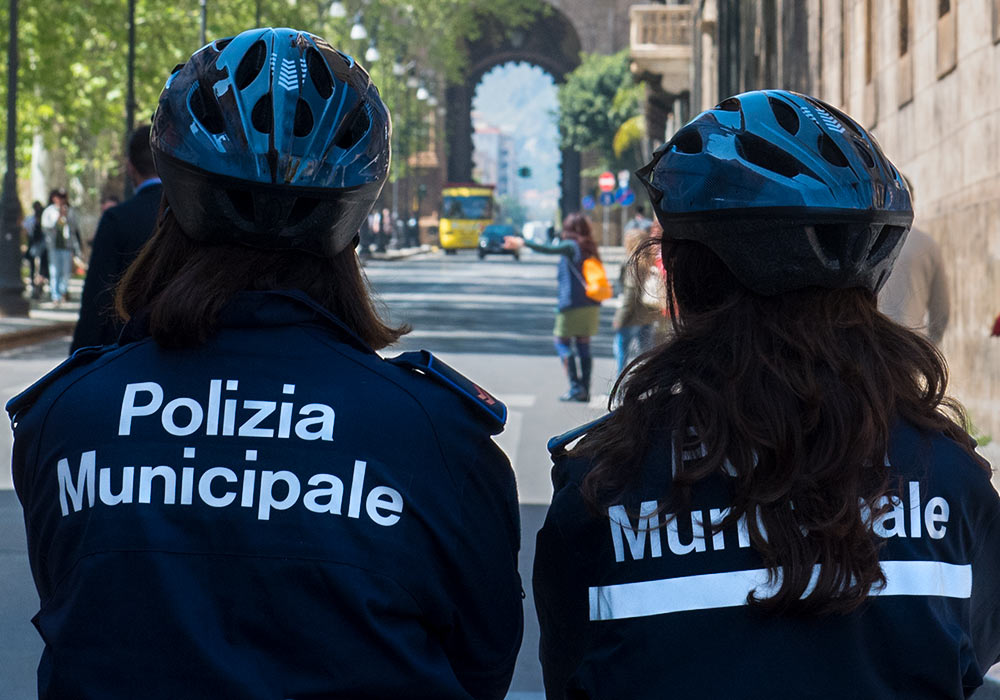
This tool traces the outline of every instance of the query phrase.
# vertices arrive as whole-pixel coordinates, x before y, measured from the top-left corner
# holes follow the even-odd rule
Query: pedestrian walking
[[[395,247],[395,224],[392,214],[388,208],[383,208],[381,215],[378,242],[376,250],[383,253],[390,247]]]
[[[126,269],[152,234],[160,204],[162,193],[161,181],[157,175],[149,142],[150,125],[142,125],[131,134],[127,148],[126,172],[133,184],[133,196],[125,203],[106,209],[102,215],[95,235],[81,299],[79,318],[75,328],[70,349],[71,354],[82,347],[112,344],[117,341],[122,325],[116,317],[113,308],[113,288]]]
[[[662,274],[651,247],[643,244],[652,235],[662,235],[662,230],[656,223],[644,229],[636,227],[625,238],[625,250],[629,263],[622,266],[619,277],[619,304],[613,319],[613,328],[615,332],[613,349],[616,361],[616,375],[621,375],[628,363],[638,355],[650,349],[655,342],[657,326],[662,320],[665,309]]]
[[[73,273],[74,256],[80,256],[80,238],[79,227],[75,211],[69,205],[68,196],[65,190],[57,189],[50,193],[48,206],[44,209],[41,219],[48,257],[50,297],[53,302],[59,304],[69,299],[69,281]]]
[[[13,480],[25,512],[29,555],[41,604],[34,621],[46,644],[37,679],[41,697],[162,698],[502,698],[506,695],[521,638],[521,588],[517,570],[519,523],[513,472],[491,436],[502,431],[506,409],[490,394],[424,351],[384,361],[378,353],[407,331],[380,320],[354,252],[358,231],[389,176],[390,114],[364,68],[317,36],[291,29],[264,28],[212,42],[171,73],[152,120],[151,144],[165,199],[154,234],[117,286],[116,307],[128,320],[119,345],[83,349],[8,405],[15,426]]]
[[[569,383],[569,390],[560,397],[561,401],[589,402],[592,370],[591,338],[598,333],[601,302],[588,297],[582,264],[589,258],[601,259],[587,218],[580,212],[568,214],[564,221],[560,242],[551,244],[536,243],[519,236],[505,236],[504,245],[506,249],[519,250],[525,246],[539,253],[559,255],[558,278],[558,304],[553,333],[555,348]]]
[[[635,208],[633,217],[625,224],[624,231],[624,237],[627,243],[630,236],[636,236],[641,238],[647,233],[654,222],[645,216],[645,208],[638,204]]]
[[[43,260],[45,256],[44,263],[47,263],[47,256],[43,255],[45,251],[45,238],[42,226],[42,214],[44,210],[42,203],[36,200],[32,204],[32,213],[25,218],[22,225],[27,244],[24,254],[24,258],[28,264],[30,293],[32,299],[40,299],[43,292],[45,276]]]
[[[931,236],[921,229],[911,228],[887,281],[879,293],[879,307],[881,311],[898,323],[923,333],[937,345],[941,343],[950,318],[950,300],[947,275],[940,246]],[[907,179],[909,191],[914,198],[912,185]]]
[[[1000,499],[990,483],[990,466],[974,452],[960,405],[946,396],[947,367],[930,341],[878,313],[876,298],[913,219],[908,189],[869,133],[842,112],[812,97],[769,89],[731,97],[682,127],[638,174],[663,226],[662,249],[676,335],[627,374],[614,393],[615,412],[552,441],[554,497],[535,549],[534,589],[541,630],[540,652],[547,698],[877,698],[965,698],[1000,657]]]

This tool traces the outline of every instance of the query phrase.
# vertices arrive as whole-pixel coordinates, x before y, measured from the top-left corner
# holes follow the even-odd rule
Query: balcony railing
[[[630,7],[630,52],[633,63],[633,70],[640,75],[658,75],[660,86],[665,93],[678,95],[690,90],[691,65],[693,49],[692,42],[693,18],[691,5],[685,4],[664,5],[660,4],[634,5]]]
[[[630,7],[630,41],[632,52],[654,51],[667,46],[690,46],[692,26],[691,6],[686,4],[678,5],[652,5],[634,5]]]

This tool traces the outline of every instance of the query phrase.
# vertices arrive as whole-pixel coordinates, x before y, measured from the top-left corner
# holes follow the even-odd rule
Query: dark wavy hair
[[[381,319],[353,247],[348,247],[330,259],[298,251],[257,249],[233,244],[207,244],[194,241],[183,232],[172,213],[168,210],[161,212],[155,231],[126,272],[115,290],[115,310],[124,321],[139,313],[147,314],[151,335],[160,346],[168,348],[192,347],[205,343],[217,330],[220,310],[240,291],[300,290],[335,315],[375,350],[392,344],[409,331],[409,326],[391,327]]]
[[[583,495],[597,513],[621,502],[639,479],[644,460],[657,459],[669,471],[672,459],[678,466],[663,512],[689,514],[693,486],[724,469],[733,476],[730,512],[715,532],[745,517],[753,548],[762,556],[777,591],[769,598],[750,595],[748,603],[767,612],[821,614],[852,611],[864,602],[873,587],[886,582],[879,563],[880,542],[869,528],[871,520],[889,509],[880,499],[899,490],[885,467],[891,425],[900,418],[925,431],[940,431],[960,444],[988,471],[989,464],[974,454],[961,405],[946,396],[947,364],[931,342],[878,313],[875,294],[866,289],[807,289],[770,297],[757,295],[741,285],[716,255],[697,242],[662,240],[668,294],[675,298],[678,311],[670,310],[676,335],[670,342],[634,360],[611,394],[618,410],[571,451],[589,458],[594,466],[582,484]],[[814,588],[809,587],[816,564],[821,564]]]
[[[586,216],[579,212],[574,212],[567,215],[563,222],[562,238],[572,240],[578,244],[583,258],[593,257],[600,258],[596,242],[593,237],[590,224]]]

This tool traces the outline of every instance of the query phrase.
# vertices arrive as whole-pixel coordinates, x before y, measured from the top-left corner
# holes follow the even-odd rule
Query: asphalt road
[[[612,377],[610,316],[614,310],[605,305],[601,334],[595,340],[594,398],[590,404],[562,403],[556,398],[567,389],[551,341],[555,291],[555,259],[526,253],[520,262],[504,256],[479,261],[470,252],[448,257],[436,252],[404,260],[370,262],[365,271],[393,323],[409,323],[414,330],[385,355],[425,348],[505,401],[509,410],[507,430],[498,438],[517,474],[522,526],[521,576],[525,583],[525,636],[508,700],[540,700],[542,687],[537,655],[538,632],[530,586],[534,541],[550,498],[549,463],[545,445],[548,438],[600,415]],[[35,698],[35,670],[42,645],[30,621],[38,606],[28,567],[20,508],[10,484],[10,432],[6,421],[0,421],[0,517],[0,663],[0,697],[11,700]],[[0,400],[5,401],[65,358],[69,337],[0,353]],[[609,264],[609,277],[617,271]]]

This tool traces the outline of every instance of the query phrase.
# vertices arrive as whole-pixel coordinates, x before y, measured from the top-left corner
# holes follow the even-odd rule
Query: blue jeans
[[[68,285],[72,270],[73,257],[71,249],[50,249],[49,254],[49,276],[50,292],[52,301],[58,301],[66,297],[68,290]]]
[[[628,362],[647,350],[652,346],[654,334],[654,324],[637,326],[624,326],[615,332],[614,343],[614,354],[617,364],[617,374],[621,374]]]

